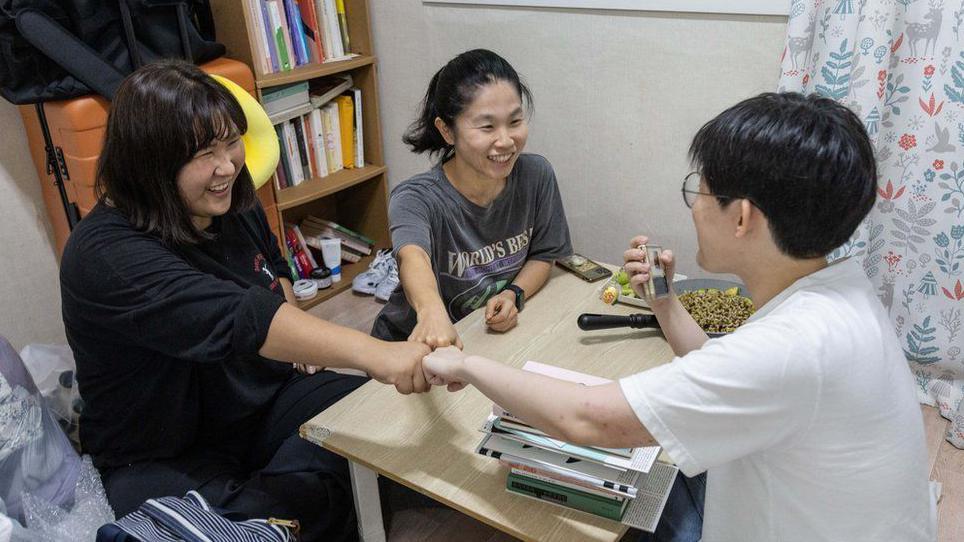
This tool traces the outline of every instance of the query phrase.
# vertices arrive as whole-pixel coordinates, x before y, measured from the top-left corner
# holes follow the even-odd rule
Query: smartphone
[[[612,272],[608,269],[585,257],[578,254],[574,254],[555,261],[557,264],[588,282],[593,282],[611,276]]]

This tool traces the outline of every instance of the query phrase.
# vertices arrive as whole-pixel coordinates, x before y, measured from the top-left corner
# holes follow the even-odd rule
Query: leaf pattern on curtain
[[[947,437],[952,444],[964,449],[964,331],[962,324],[964,301],[964,55],[961,38],[964,33],[964,0],[792,0],[779,90],[826,95],[850,107],[862,119],[875,146],[878,163],[878,197],[874,208],[851,240],[831,254],[830,260],[851,256],[859,258],[889,313],[916,381],[921,402],[934,405],[952,422]]]

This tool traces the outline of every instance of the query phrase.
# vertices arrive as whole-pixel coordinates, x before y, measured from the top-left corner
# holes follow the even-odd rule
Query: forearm
[[[481,392],[515,416],[549,435],[574,444],[610,447],[628,447],[653,444],[654,440],[638,420],[616,383],[599,386],[585,386],[519,370],[480,356],[470,356],[465,360],[460,379],[478,388]]]
[[[535,295],[547,282],[551,273],[552,263],[550,262],[535,260],[529,260],[523,266],[513,281],[513,283],[523,289],[527,300]]]
[[[417,314],[424,314],[429,311],[439,311],[447,315],[444,303],[439,292],[437,280],[432,269],[428,255],[421,248],[410,245],[399,250],[399,278],[407,299]]]
[[[299,363],[327,367],[350,368],[372,373],[371,360],[375,359],[373,352],[378,346],[378,340],[358,331],[336,325],[310,315],[290,304],[283,304],[278,310],[271,322],[266,340],[259,351],[260,355],[277,361]]]
[[[675,355],[682,356],[701,347],[708,339],[707,335],[687,311],[674,293],[670,298],[657,303],[651,303],[651,307],[658,320],[663,334],[670,345]]]

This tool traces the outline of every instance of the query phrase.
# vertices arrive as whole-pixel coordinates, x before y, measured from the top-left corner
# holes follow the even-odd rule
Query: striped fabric
[[[144,542],[290,542],[296,539],[287,527],[271,524],[266,520],[258,519],[236,522],[224,518],[214,511],[201,495],[194,491],[189,491],[184,498],[172,497],[164,497],[148,500],[136,511],[125,516],[114,523],[118,528]]]

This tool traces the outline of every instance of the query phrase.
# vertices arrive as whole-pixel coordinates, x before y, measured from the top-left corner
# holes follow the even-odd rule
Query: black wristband
[[[509,284],[505,286],[505,290],[509,290],[515,293],[515,305],[518,311],[522,311],[524,307],[525,301],[525,294],[524,290],[520,287],[514,284]]]

